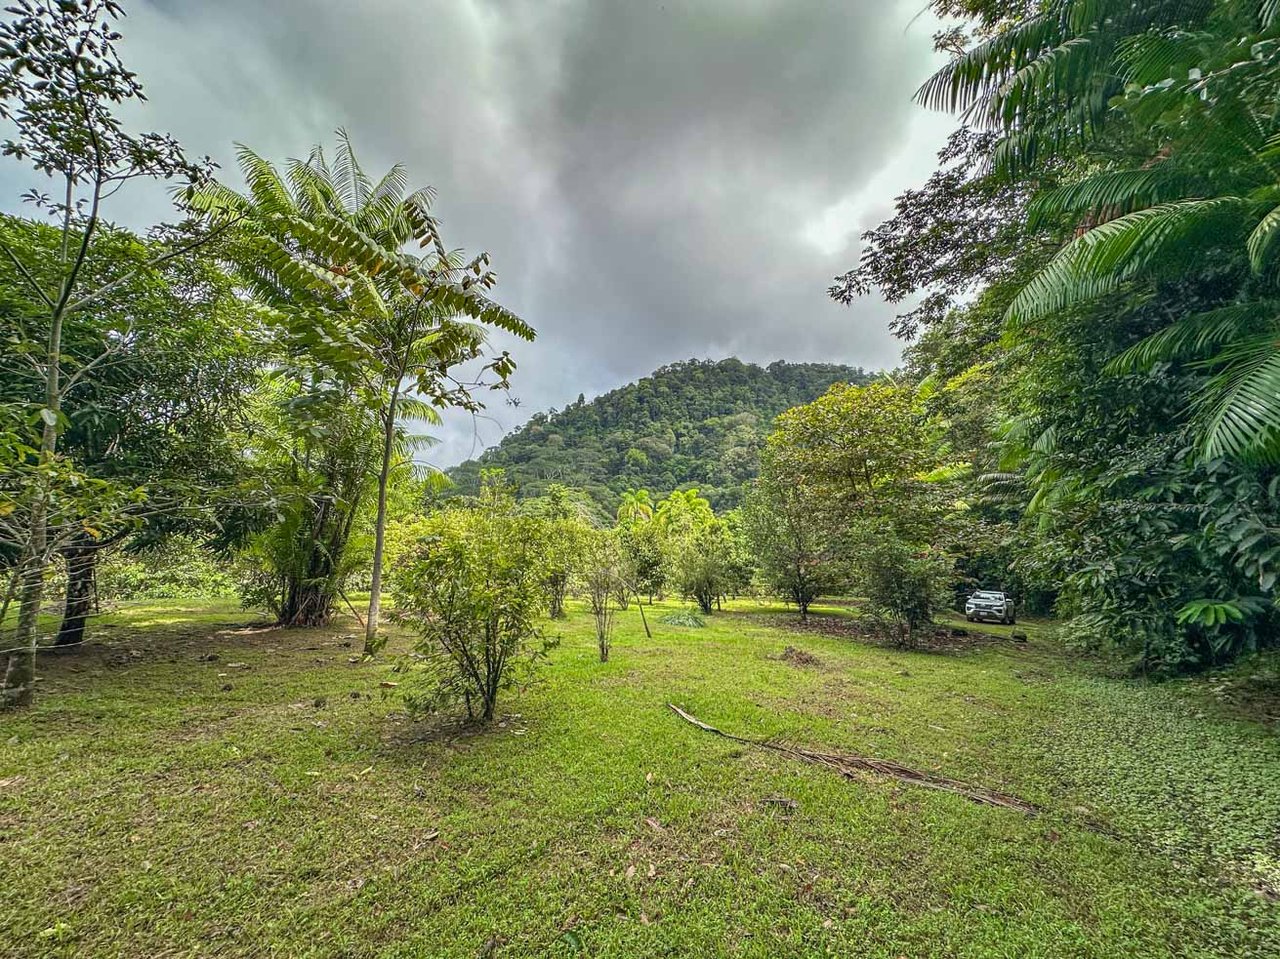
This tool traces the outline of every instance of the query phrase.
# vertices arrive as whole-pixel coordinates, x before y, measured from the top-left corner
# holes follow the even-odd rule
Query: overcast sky
[[[446,243],[469,251],[489,250],[500,278],[496,297],[538,328],[537,343],[511,346],[520,366],[512,383],[518,409],[495,397],[488,422],[452,417],[431,460],[448,466],[491,444],[532,412],[609,390],[673,361],[692,357],[840,361],[872,368],[896,365],[900,347],[885,331],[894,309],[872,298],[845,309],[826,299],[828,280],[857,261],[859,234],[885,217],[897,192],[924,179],[952,122],[911,104],[911,93],[938,63],[930,42],[936,23],[919,15],[923,0],[272,0],[126,0],[124,54],[147,88],[146,127],[174,133],[192,153],[213,155],[234,184],[233,142],[242,142],[275,159],[299,155],[347,127],[371,173],[404,161],[416,185],[434,185]],[[172,217],[162,192],[134,192],[109,214],[135,228]],[[3,206],[10,209],[32,177],[11,165],[0,170]]]

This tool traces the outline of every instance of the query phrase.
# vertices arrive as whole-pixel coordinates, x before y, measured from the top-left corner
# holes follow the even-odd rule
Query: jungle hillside
[[[476,492],[483,470],[498,469],[525,495],[539,495],[555,482],[585,491],[603,509],[612,514],[625,490],[642,488],[661,495],[687,486],[697,488],[719,510],[739,505],[746,486],[758,473],[760,453],[776,416],[787,409],[814,400],[836,382],[861,384],[869,378],[861,369],[827,364],[774,362],[765,367],[728,358],[717,362],[692,360],[663,367],[651,375],[588,401],[581,397],[565,409],[539,413],[476,460],[466,462],[447,471],[458,492]]]

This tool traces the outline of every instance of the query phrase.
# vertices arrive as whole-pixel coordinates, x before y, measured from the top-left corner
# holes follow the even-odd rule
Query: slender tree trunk
[[[18,622],[12,646],[19,648],[8,654],[0,694],[0,709],[30,704],[34,690],[36,649],[38,638],[38,618],[43,599],[45,569],[48,564],[48,477],[42,475],[39,481],[41,487],[31,509],[28,558],[20,595]],[[57,448],[61,393],[60,372],[63,311],[60,306],[53,311],[47,350],[44,417],[39,460],[42,467],[51,467]]]
[[[55,647],[78,647],[84,641],[86,622],[92,610],[95,594],[96,564],[98,549],[93,543],[79,542],[63,550],[67,567],[67,584],[63,618],[54,643]]]
[[[372,564],[371,589],[368,612],[365,625],[366,634],[364,651],[366,655],[372,654],[376,648],[376,643],[380,610],[382,571],[385,536],[387,491],[394,443],[396,414],[400,386],[398,380],[392,392],[385,418],[381,467],[379,476],[377,508],[375,524],[375,540]]]

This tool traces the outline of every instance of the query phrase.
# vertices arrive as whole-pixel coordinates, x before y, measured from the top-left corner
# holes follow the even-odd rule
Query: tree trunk
[[[19,588],[19,603],[18,622],[12,643],[13,649],[6,653],[0,692],[0,709],[21,707],[30,703],[34,689],[34,667],[38,614],[42,597],[43,566],[32,555],[23,559],[23,568]]]
[[[20,707],[30,703],[34,691],[36,650],[38,638],[38,618],[43,599],[44,574],[48,561],[48,489],[42,487],[31,507],[28,559],[20,593],[18,621],[12,644],[14,651],[7,654],[0,694],[0,708]],[[52,317],[46,362],[46,393],[40,453],[41,465],[50,465],[56,455],[61,394],[60,378],[62,314],[57,308]]]
[[[322,627],[328,625],[333,610],[334,598],[323,583],[294,581],[290,585],[283,599],[277,625],[292,627]]]
[[[385,534],[387,490],[394,444],[396,412],[399,390],[399,381],[392,392],[385,419],[381,468],[379,476],[377,508],[375,524],[375,542],[372,563],[371,592],[365,626],[365,654],[370,655],[375,651],[380,610],[380,601]]]
[[[83,644],[87,619],[91,613],[96,592],[96,564],[98,547],[91,543],[79,542],[63,550],[67,567],[67,584],[63,618],[54,643],[55,647],[74,647]]]

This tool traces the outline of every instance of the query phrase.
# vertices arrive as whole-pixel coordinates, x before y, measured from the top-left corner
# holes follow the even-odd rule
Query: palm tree
[[[431,210],[432,190],[407,191],[408,175],[398,164],[375,182],[362,169],[347,134],[340,130],[333,164],[317,146],[307,160],[290,160],[283,177],[270,162],[242,145],[238,161],[249,191],[244,196],[216,182],[184,194],[191,207],[214,218],[241,221],[227,252],[271,323],[283,333],[286,349],[305,356],[339,382],[357,390],[377,412],[382,435],[371,593],[366,624],[366,653],[376,649],[388,487],[399,421],[406,415],[438,423],[438,408],[480,409],[470,383],[455,379],[454,368],[482,356],[488,328],[498,328],[529,341],[534,330],[485,294],[497,283],[486,253],[466,262],[445,248]],[[515,364],[505,351],[485,366],[504,388]],[[405,252],[411,244],[428,251],[423,256]]]
[[[1025,176],[1074,147],[1102,169],[1067,185],[1039,193],[1030,209],[1032,225],[1066,221],[1082,224],[1076,235],[1012,302],[1006,317],[1013,326],[1028,324],[1138,282],[1179,277],[1214,254],[1225,255],[1253,274],[1234,303],[1179,319],[1116,359],[1111,368],[1120,372],[1172,359],[1191,359],[1210,374],[1197,400],[1201,451],[1207,457],[1280,453],[1280,192],[1280,56],[1280,1],[1198,3],[1170,0],[1136,5],[1126,0],[1051,0],[1040,13],[980,44],[935,75],[918,94],[923,103],[961,110],[968,120],[1001,133],[994,167],[1008,176]],[[1117,163],[1105,137],[1111,128],[1154,130],[1160,150],[1136,163]]]
[[[619,523],[628,524],[650,520],[654,514],[653,503],[650,491],[646,489],[628,489],[622,495],[622,500],[616,515]]]
[[[715,518],[708,500],[700,496],[699,491],[695,488],[674,491],[658,503],[654,516],[660,527],[668,531],[684,531],[704,525]]]

